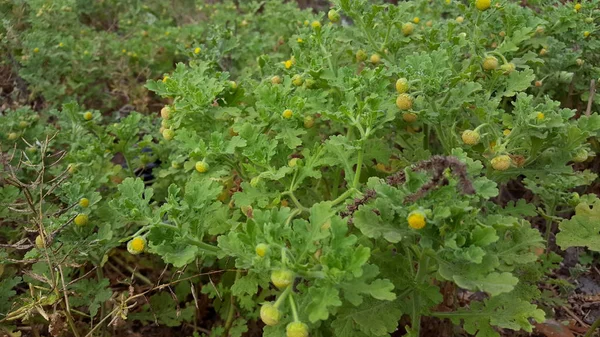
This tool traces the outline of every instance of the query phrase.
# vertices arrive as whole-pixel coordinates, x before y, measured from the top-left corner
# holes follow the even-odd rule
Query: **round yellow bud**
[[[407,219],[409,226],[410,227],[414,229],[420,229],[424,228],[426,224],[426,220],[425,215],[421,212],[411,212],[408,217]]]
[[[85,198],[81,198],[79,201],[79,206],[85,208],[87,208],[89,205],[89,199]]]
[[[74,222],[77,226],[83,226],[87,224],[89,219],[87,214],[79,214],[75,217]]]

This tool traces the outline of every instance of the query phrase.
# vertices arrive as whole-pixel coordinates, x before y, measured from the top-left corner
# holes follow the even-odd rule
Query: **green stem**
[[[97,263],[96,270],[98,280],[99,284],[103,278],[104,278],[101,263]],[[105,314],[107,307],[107,303],[109,302],[104,302],[100,307],[100,314],[99,321],[102,321],[105,315]],[[100,336],[104,336],[106,331],[106,326],[103,326],[101,332],[100,331]]]
[[[206,253],[213,255],[217,255],[217,253],[221,250],[217,247],[189,237],[186,237],[185,240],[188,243],[194,245],[198,247]]]
[[[286,220],[285,223],[286,227],[289,224],[294,217],[301,213],[301,210],[298,209],[294,209],[290,214]]]
[[[592,337],[596,329],[597,330],[600,326],[600,317],[598,317],[594,322],[592,325],[589,329],[584,336],[585,337]]]
[[[136,176],[134,172],[132,166],[131,168],[130,162],[125,154],[123,152],[123,157],[125,161],[131,176],[135,178]]]
[[[135,269],[130,266],[125,262],[115,255],[114,255],[110,257],[122,267],[124,268],[133,275],[147,285],[152,286],[154,286],[153,282],[148,279],[148,278],[136,271],[135,270]]]
[[[319,39],[319,45],[323,55],[327,55],[327,61],[329,66],[334,74],[335,75],[337,75],[336,69],[334,67],[330,56],[329,53],[322,43],[322,39]]]
[[[420,336],[420,325],[421,317],[420,308],[421,306],[420,301],[420,297],[417,293],[413,294],[411,324],[413,332],[415,336]],[[427,272],[430,258],[425,252],[421,252],[418,268],[415,278],[415,283],[417,287],[422,283]]]
[[[307,208],[301,204],[294,194],[293,192],[290,191],[282,193],[282,195],[286,195],[290,197],[290,198],[297,208],[303,212],[309,212],[308,208]]]
[[[383,43],[380,49],[381,53],[382,51],[385,56],[385,47],[387,44],[388,40],[392,27],[394,27],[394,25],[388,25],[388,30],[387,30],[385,38]]]
[[[293,294],[290,294],[289,298],[290,306],[292,311],[294,322],[300,322],[300,321],[296,305],[295,300],[294,302]],[[290,288],[292,287],[290,286],[289,286]]]
[[[233,321],[235,309],[235,296],[232,294],[230,297],[230,305],[228,314],[224,328],[223,337],[227,337],[231,328]],[[240,279],[241,275],[241,270],[237,270],[236,272],[234,284]]]
[[[333,197],[337,197],[339,192],[339,188],[341,176],[341,170],[337,168],[336,173],[334,179],[333,189],[331,192],[331,196]]]
[[[276,301],[273,306],[276,308],[277,308],[282,304],[289,294],[291,290],[292,286],[288,286],[279,297]]]
[[[553,222],[552,218],[554,214],[555,210],[554,202],[553,202],[548,205],[546,212],[547,215],[546,220],[546,225],[545,238],[547,246],[546,249],[546,253],[547,255],[550,251],[550,247],[549,242],[550,236],[552,232]]]
[[[362,143],[358,153],[357,165],[355,175],[352,186],[352,188],[356,189],[359,183],[362,167],[364,154],[363,145]]]
[[[353,194],[356,190],[355,188],[352,188],[346,191],[341,195],[339,197],[332,201],[332,207],[344,201]]]
[[[360,26],[364,32],[370,45],[373,50],[377,51],[377,47],[375,41],[374,41],[368,28],[360,15],[356,15],[355,17],[358,22],[359,22]]]

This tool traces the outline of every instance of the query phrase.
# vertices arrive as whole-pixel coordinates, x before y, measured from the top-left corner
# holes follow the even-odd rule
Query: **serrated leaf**
[[[335,319],[331,324],[336,336],[387,336],[392,333],[397,329],[399,319],[403,314],[396,301],[380,301],[373,299],[366,299],[359,307],[348,306],[342,307],[338,312]]]
[[[505,97],[511,97],[517,94],[517,93],[525,90],[531,86],[531,82],[535,79],[535,75],[532,69],[528,69],[521,71],[515,71],[509,74],[507,81],[506,88],[502,95]]]
[[[593,251],[600,251],[600,199],[596,199],[593,204],[581,203],[575,207],[575,215],[569,220],[563,220],[559,225],[560,232],[556,236],[556,243],[564,250],[570,247],[586,247]]]
[[[327,320],[330,314],[330,307],[340,307],[342,303],[339,296],[339,291],[333,287],[326,287],[323,286],[319,287],[311,287],[308,291],[308,296],[310,297],[311,301],[307,307],[307,311],[309,312],[309,318],[310,322],[314,323],[320,320]]]

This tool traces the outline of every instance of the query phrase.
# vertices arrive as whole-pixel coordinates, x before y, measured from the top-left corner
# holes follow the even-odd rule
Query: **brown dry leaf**
[[[65,321],[62,316],[59,312],[50,315],[50,323],[48,327],[48,331],[51,336],[55,337],[62,336],[66,330],[66,325]]]
[[[545,322],[540,324],[540,323],[535,324],[535,327],[538,333],[540,333],[547,337],[575,337],[574,335],[568,327],[563,325],[558,322],[554,320],[548,320]]]

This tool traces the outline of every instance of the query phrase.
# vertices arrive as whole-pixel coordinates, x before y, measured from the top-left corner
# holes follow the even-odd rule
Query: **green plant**
[[[448,319],[466,335],[499,336],[497,328],[530,331],[550,314],[554,299],[538,289],[539,283],[560,283],[549,277],[561,259],[548,244],[554,234],[561,249],[577,246],[598,250],[598,199],[594,194],[574,194],[575,189],[592,184],[598,176],[584,166],[595,156],[600,123],[597,101],[581,108],[588,79],[598,75],[597,0],[589,1],[574,9],[569,5],[532,2],[528,8],[516,3],[479,0],[466,3],[413,1],[393,5],[361,0],[336,0],[328,13],[313,14],[281,1],[186,5],[207,20],[182,25],[180,13],[159,2],[128,7],[119,2],[85,4],[64,0],[53,5],[43,1],[1,5],[19,13],[5,22],[2,40],[11,54],[28,56],[15,70],[56,110],[7,109],[5,123],[0,124],[4,170],[0,201],[18,212],[0,211],[7,240],[0,253],[14,263],[34,262],[25,274],[9,266],[0,289],[0,327],[12,334],[14,323],[35,319],[51,321],[46,309],[65,319],[73,335],[83,334],[76,320],[95,322],[86,333],[99,333],[125,319],[195,328],[198,296],[208,299],[217,316],[204,334],[242,336],[251,321],[263,320],[265,336],[386,336],[400,329],[405,336],[420,336],[423,319]],[[143,102],[146,89],[161,98],[151,115],[112,109],[116,98],[97,96],[114,87],[115,73],[122,79],[148,79],[144,89],[134,89]],[[508,181],[520,181],[531,197],[505,199]],[[119,12],[116,31],[90,29],[104,25],[110,16],[90,19],[104,10]],[[106,269],[127,271],[129,288],[120,290],[105,273]],[[151,268],[163,271],[156,280],[137,271],[133,261],[152,261]],[[454,300],[462,290],[483,294],[479,298],[460,303]],[[153,18],[153,22],[133,20],[140,11]],[[137,300],[146,295],[150,298],[136,308]],[[174,278],[161,284],[163,273]],[[343,16],[353,24],[338,24]]]

